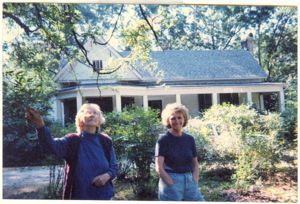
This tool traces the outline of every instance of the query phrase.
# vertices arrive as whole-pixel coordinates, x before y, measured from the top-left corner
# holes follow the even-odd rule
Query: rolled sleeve
[[[158,140],[155,147],[155,155],[156,157],[161,156],[165,157],[166,155],[166,146],[163,141],[159,140]]]

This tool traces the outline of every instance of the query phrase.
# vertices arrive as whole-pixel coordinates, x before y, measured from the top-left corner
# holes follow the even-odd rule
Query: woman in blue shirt
[[[171,104],[168,104],[162,112],[162,124],[168,128],[167,133],[159,138],[156,145],[155,161],[156,171],[160,177],[159,184],[159,199],[164,201],[168,200],[181,201],[204,201],[204,199],[198,188],[199,172],[199,165],[197,157],[195,141],[193,137],[183,132],[183,127],[187,126],[188,118],[188,109],[180,104],[175,103]]]
[[[26,118],[36,126],[40,143],[43,148],[63,159],[66,160],[66,167],[63,198],[65,199],[92,200],[111,200],[114,195],[112,180],[117,176],[117,166],[115,152],[112,143],[111,138],[104,134],[98,133],[99,128],[105,121],[99,106],[96,104],[84,104],[81,107],[76,116],[75,121],[77,129],[77,133],[72,133],[67,135],[62,138],[52,138],[50,131],[45,125],[42,116],[35,110],[29,107],[26,112]]]

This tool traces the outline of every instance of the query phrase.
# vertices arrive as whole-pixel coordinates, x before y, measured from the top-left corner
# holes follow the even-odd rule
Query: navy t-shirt
[[[156,149],[155,156],[163,156],[164,158],[165,166],[165,170],[168,172],[180,173],[191,172],[193,171],[193,158],[197,156],[196,151],[196,147],[194,138],[192,136],[185,133],[181,136],[180,137],[172,135],[169,131],[167,133],[159,138],[156,145]]]

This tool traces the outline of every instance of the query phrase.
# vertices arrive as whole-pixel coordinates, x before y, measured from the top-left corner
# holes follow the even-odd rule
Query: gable
[[[67,63],[59,72],[55,77],[55,81],[59,83],[67,82],[82,81],[80,82],[89,81],[93,81],[97,80],[98,74],[93,71],[92,67],[86,65],[77,61],[72,63]],[[91,62],[94,60],[102,60],[103,70],[107,68],[113,59],[119,59],[121,58],[120,54],[116,51],[109,45],[103,45],[95,44],[90,41],[85,44],[85,47],[88,51],[88,56]],[[126,80],[131,81],[140,80],[139,75],[130,67],[126,66],[122,66],[119,70],[111,74],[101,75],[99,77],[100,80],[106,80],[110,81],[115,80]]]

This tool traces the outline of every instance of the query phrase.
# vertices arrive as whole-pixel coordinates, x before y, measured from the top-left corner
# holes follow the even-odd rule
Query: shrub
[[[283,149],[283,140],[281,132],[282,123],[279,114],[275,113],[271,113],[267,115],[261,115],[253,109],[245,105],[237,106],[226,104],[213,106],[205,112],[201,119],[197,118],[190,120],[187,130],[195,136],[198,150],[201,157],[208,161],[221,162],[221,164],[231,163],[235,168],[235,172],[232,178],[239,186],[252,183],[257,179],[271,174],[274,170],[274,166],[278,160]]]
[[[214,161],[217,159],[216,156],[216,152],[213,147],[210,141],[209,135],[211,134],[211,130],[204,125],[203,121],[197,118],[193,118],[195,119],[190,119],[185,129],[185,131],[194,137],[196,145],[197,151],[197,156],[199,161]]]
[[[69,133],[74,133],[76,132],[76,128],[75,123],[69,124],[66,126],[64,128],[60,122],[54,122],[50,124],[49,127],[51,131],[52,136],[58,138],[60,138],[64,136]]]
[[[206,137],[208,137],[216,152],[214,153],[222,160],[231,162],[237,158],[241,153],[243,145],[243,139],[246,133],[255,132],[259,125],[255,122],[257,118],[257,113],[253,110],[244,105],[239,106],[235,106],[230,104],[219,105],[213,106],[205,112],[201,120],[203,125],[202,129],[205,128],[210,131],[206,131]]]
[[[145,198],[145,193],[150,196],[153,196],[153,192],[156,192],[156,186],[146,185],[147,183],[152,181],[154,176],[151,172],[151,166],[154,162],[154,154],[155,144],[162,127],[157,116],[158,112],[150,109],[146,111],[142,108],[137,108],[126,109],[122,112],[113,112],[106,115],[106,123],[103,127],[104,131],[112,137],[114,142],[114,146],[119,164],[120,171],[122,178],[126,178],[132,181],[133,187],[138,198]]]
[[[281,115],[283,122],[283,129],[285,133],[284,135],[285,137],[287,146],[297,147],[297,138],[298,128],[297,130],[298,124],[297,120],[298,100],[298,95],[297,90],[298,84],[297,75],[293,76],[290,75],[286,81],[287,87],[285,91],[285,96],[286,108],[284,112]]]

